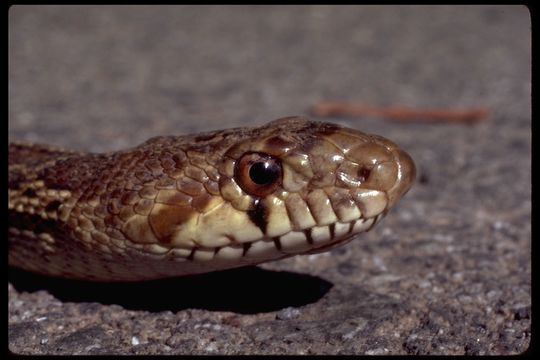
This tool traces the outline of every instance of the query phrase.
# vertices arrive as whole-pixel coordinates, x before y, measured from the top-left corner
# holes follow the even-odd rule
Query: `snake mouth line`
[[[183,262],[188,261],[201,263],[205,262],[228,263],[250,264],[268,260],[278,259],[301,254],[313,254],[327,251],[351,241],[358,233],[369,231],[385,214],[379,214],[370,218],[361,218],[348,222],[337,222],[327,225],[313,227],[298,231],[291,231],[283,235],[270,238],[266,237],[255,241],[218,247],[203,247],[197,246],[190,249],[182,248],[174,248],[163,254],[155,255],[161,259],[168,258],[173,261]]]

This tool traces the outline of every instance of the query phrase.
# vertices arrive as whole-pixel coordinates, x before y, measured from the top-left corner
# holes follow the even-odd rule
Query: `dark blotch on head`
[[[339,131],[342,127],[338,125],[330,123],[321,123],[320,126],[319,130],[318,128],[318,133],[326,135],[331,135]]]
[[[288,140],[280,136],[273,136],[275,137],[268,138],[265,143],[266,148],[268,149],[272,149],[274,151],[267,151],[270,153],[280,153],[286,148],[291,146],[291,142]]]
[[[255,208],[246,212],[249,218],[256,226],[260,228],[263,234],[266,234],[267,222],[268,213],[267,215],[267,209],[264,203],[264,200],[257,200],[256,203]]]

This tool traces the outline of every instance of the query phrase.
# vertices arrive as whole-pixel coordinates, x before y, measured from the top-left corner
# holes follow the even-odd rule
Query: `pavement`
[[[380,225],[344,246],[319,255],[297,257],[253,267],[199,276],[131,284],[97,284],[46,278],[10,269],[8,287],[8,343],[11,353],[25,354],[519,354],[529,349],[531,330],[531,25],[528,8],[521,6],[13,6],[9,11],[9,140],[27,140],[98,152],[132,147],[153,136],[188,133],[239,126],[258,125],[282,116],[297,115],[338,123],[390,138],[409,152],[418,166],[418,181]],[[313,118],[309,109],[319,101],[331,99],[381,106],[464,108],[484,107],[490,116],[478,124],[392,122],[370,116]]]

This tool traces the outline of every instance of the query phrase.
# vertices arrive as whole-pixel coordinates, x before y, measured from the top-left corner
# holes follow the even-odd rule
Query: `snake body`
[[[350,240],[358,233],[369,230],[408,191],[415,177],[415,166],[410,156],[389,140],[333,124],[309,121],[298,116],[273,121],[262,127],[229,129],[192,135],[156,137],[128,150],[98,154],[72,151],[50,146],[17,142],[9,144],[9,263],[13,266],[52,276],[99,281],[136,281],[200,273],[276,260],[294,255],[326,251]]]

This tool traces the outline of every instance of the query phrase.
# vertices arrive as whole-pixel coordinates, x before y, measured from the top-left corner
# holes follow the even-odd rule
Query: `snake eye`
[[[235,177],[240,187],[247,193],[259,197],[263,197],[273,192],[281,184],[282,178],[282,168],[279,160],[267,154],[259,153],[245,153],[236,164],[235,169]]]

